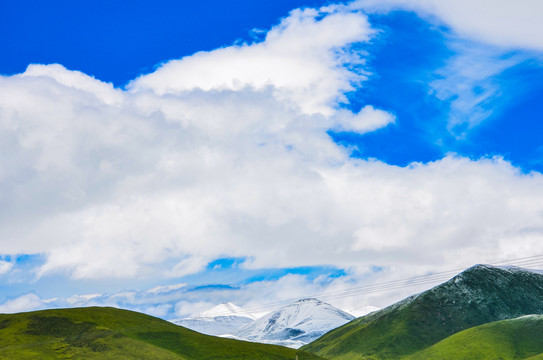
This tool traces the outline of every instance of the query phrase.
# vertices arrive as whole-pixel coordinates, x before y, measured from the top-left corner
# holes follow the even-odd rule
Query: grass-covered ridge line
[[[294,360],[298,354],[298,360],[323,360],[318,356],[298,350],[271,345],[253,343],[204,335],[154,317],[135,312],[112,308],[91,307],[83,308],[48,310],[15,314],[0,314],[0,359],[18,360],[25,359],[152,359],[160,360],[191,359],[207,360],[238,359]]]
[[[543,359],[543,315],[532,315],[513,319],[489,323],[468,329],[455,334],[426,349],[407,358],[407,360],[438,360],[442,359],[455,360],[471,359],[476,360],[491,360],[500,359],[504,360],[523,359]]]
[[[532,314],[543,314],[543,275],[516,269],[505,269],[479,265],[465,271],[445,283],[382,310],[354,320],[343,326],[331,331],[315,341],[301,348],[329,359],[347,360],[354,359],[400,359],[423,350],[456,333],[486,323]]]

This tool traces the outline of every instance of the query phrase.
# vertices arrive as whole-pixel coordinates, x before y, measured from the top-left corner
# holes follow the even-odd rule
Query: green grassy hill
[[[204,335],[173,324],[166,321],[136,312],[111,308],[92,307],[88,308],[49,310],[15,314],[0,314],[0,359],[18,360],[23,359],[151,359],[155,360],[196,359],[206,360],[237,359],[295,360],[297,354],[299,360],[318,360],[323,358],[305,352],[278,346],[253,343]]]
[[[505,320],[482,325],[455,334],[426,349],[407,358],[409,360],[439,360],[443,359],[454,360],[470,359],[475,360],[484,360],[543,359],[543,315],[532,315],[510,320]]]
[[[479,325],[495,321],[514,318],[530,314],[543,314],[543,275],[515,269],[505,269],[479,265],[465,271],[447,282],[420,294],[406,299],[385,309],[357,319],[326,334],[302,349],[330,359],[398,359],[418,352],[458,332]]]

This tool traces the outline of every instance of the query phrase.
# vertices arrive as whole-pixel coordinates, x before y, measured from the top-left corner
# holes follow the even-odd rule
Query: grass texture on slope
[[[48,310],[15,314],[0,314],[0,359],[18,360],[25,359],[108,359],[201,360],[239,359],[294,360],[298,354],[298,360],[318,360],[323,358],[302,351],[271,345],[253,343],[204,335],[154,317],[135,312],[112,308],[91,307],[83,308]]]
[[[334,360],[367,359],[400,359],[423,350],[458,332],[483,324],[530,314],[543,314],[543,275],[515,269],[504,269],[478,265],[467,270],[450,280],[423,293],[413,296],[384,309],[354,320],[347,324],[331,331],[301,349]]]
[[[474,360],[484,360],[543,359],[543,315],[532,315],[509,320],[503,320],[482,325],[462,331],[447,338],[434,345],[407,358],[411,360],[436,360],[440,359],[457,360],[469,359]]]

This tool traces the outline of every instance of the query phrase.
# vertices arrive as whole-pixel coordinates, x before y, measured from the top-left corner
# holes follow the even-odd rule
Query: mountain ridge
[[[184,360],[192,359],[207,360],[227,359],[262,360],[291,360],[299,356],[300,360],[324,360],[316,355],[297,350],[271,345],[253,343],[204,335],[151,316],[127,310],[105,307],[77,308],[45,310],[14,314],[0,314],[0,359],[12,360],[29,359],[109,359],[113,360],[124,359]]]
[[[406,360],[433,360],[444,359],[451,360],[474,359],[482,360],[507,359],[532,359],[536,356],[543,356],[543,342],[541,338],[543,331],[543,315],[526,315],[521,317],[488,323],[467,329],[452,335],[429,347],[406,358]]]
[[[444,339],[460,331],[489,322],[513,318],[525,315],[543,313],[543,275],[515,268],[506,269],[484,265],[474,265],[448,281],[424,292],[409,297],[384,309],[354,320],[347,324],[331,331],[302,349],[333,359],[345,359],[355,356],[371,356],[376,359],[396,359],[415,353]]]
[[[192,316],[189,318],[213,318],[223,316],[233,316],[246,317],[256,321],[257,317],[255,315],[244,309],[230,302],[224,302],[210,309]]]
[[[266,343],[270,343],[297,348],[314,340],[330,330],[346,323],[354,318],[354,316],[317,299],[311,298],[305,298],[280,308],[236,330],[234,334],[237,338]]]
[[[232,303],[228,302],[218,305],[206,311],[199,313],[187,318],[170,320],[174,324],[179,325],[206,335],[223,336],[231,335],[235,330],[244,325],[252,322],[257,318],[255,316],[244,309]]]

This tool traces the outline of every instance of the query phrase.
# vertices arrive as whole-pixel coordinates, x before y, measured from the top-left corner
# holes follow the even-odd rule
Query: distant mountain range
[[[354,319],[352,315],[316,299],[302,299],[291,304],[280,308],[259,318],[242,308],[231,303],[225,303],[217,306],[205,312],[197,314],[185,319],[171,320],[176,324],[206,334],[285,346],[296,348],[309,343],[325,333]]]
[[[354,320],[343,326],[331,331],[302,349],[322,356],[329,359],[398,359],[402,358],[425,359],[450,359],[457,358],[480,359],[522,359],[526,357],[502,355],[496,358],[490,348],[484,351],[487,355],[468,355],[459,358],[458,346],[465,350],[474,344],[500,345],[497,349],[506,349],[531,356],[540,355],[543,360],[543,332],[537,332],[523,343],[510,329],[540,329],[541,317],[522,317],[534,314],[543,314],[543,274],[516,268],[502,268],[480,265],[468,269],[450,280],[425,292],[410,297],[384,309]],[[495,334],[494,339],[489,334]],[[508,319],[517,319],[502,322]]]
[[[111,308],[88,307],[84,308],[49,310],[15,314],[0,314],[0,359],[12,360],[35,359],[64,359],[107,360],[128,359],[181,360],[197,359],[202,360],[237,359],[256,360],[324,360],[316,355],[293,349],[270,345],[247,342],[204,335],[154,317],[130,311]]]
[[[253,315],[235,304],[228,302],[219,305],[205,312],[193,315],[189,318],[172,320],[173,323],[208,335],[222,336],[234,334],[235,330],[243,326],[256,320],[256,316]]]
[[[324,360],[384,359],[421,360],[497,360],[543,360],[543,274],[529,270],[478,265],[468,269],[450,280],[429,290],[407,298],[386,308],[356,319],[351,315],[316,299],[301,300],[258,318],[233,304],[227,303],[195,316],[192,320],[207,321],[216,325],[224,322],[230,331],[236,324],[244,323],[233,331],[229,336],[250,340],[250,342],[205,335],[150,316],[129,311],[109,308],[85,308],[48,310],[8,315],[0,313],[0,359],[54,359],[61,358],[84,359],[209,359]],[[315,340],[297,350],[280,346],[257,343],[279,343],[293,347]]]
[[[354,316],[319,300],[315,299],[303,299],[272,312],[265,316],[243,326],[235,331],[234,334],[237,338],[258,342],[274,344],[296,348],[315,340],[327,332],[354,319]]]

